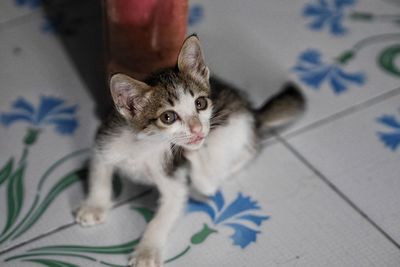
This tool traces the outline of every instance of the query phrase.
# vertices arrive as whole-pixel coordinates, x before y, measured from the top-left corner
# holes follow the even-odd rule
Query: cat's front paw
[[[82,204],[82,206],[77,210],[76,215],[75,221],[81,225],[81,226],[88,227],[103,223],[105,220],[106,215],[107,211],[107,208],[99,206],[92,205],[86,204]]]
[[[130,258],[129,265],[131,267],[162,267],[161,257],[160,253],[158,249],[148,248],[137,248]]]
[[[219,188],[219,186],[215,181],[211,181],[208,177],[202,176],[199,177],[193,176],[191,182],[192,180],[192,184],[190,190],[191,195],[195,195],[193,196],[199,195],[204,197],[210,197],[215,195]]]

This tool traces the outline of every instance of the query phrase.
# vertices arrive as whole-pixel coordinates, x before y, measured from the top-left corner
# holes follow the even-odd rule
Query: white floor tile
[[[83,198],[82,183],[76,182],[46,203],[46,196],[63,177],[82,166],[88,156],[87,150],[70,157],[45,174],[54,163],[71,153],[90,147],[99,121],[95,115],[95,99],[98,92],[93,90],[93,85],[102,83],[98,75],[102,63],[92,43],[102,43],[94,26],[99,20],[99,11],[91,17],[92,0],[65,6],[71,17],[61,23],[62,39],[53,33],[40,12],[29,9],[28,5],[15,7],[16,1],[7,0],[0,2],[0,114],[15,114],[22,110],[30,116],[18,117],[7,127],[0,125],[0,169],[13,157],[13,174],[22,163],[17,162],[23,155],[25,137],[31,128],[40,128],[37,140],[28,146],[27,163],[22,183],[5,181],[0,186],[0,266],[33,266],[26,259],[49,258],[81,266],[104,266],[100,261],[124,265],[128,254],[117,255],[77,251],[73,252],[91,258],[37,255],[5,262],[8,258],[26,253],[29,249],[59,245],[101,246],[120,244],[139,237],[145,226],[144,218],[128,204],[113,210],[106,224],[92,229],[83,229],[76,225],[5,253],[1,252],[73,221],[71,212]],[[274,137],[265,142],[265,150],[250,167],[223,186],[220,201],[212,205],[216,218],[212,219],[205,213],[189,213],[182,218],[171,235],[166,259],[185,253],[166,266],[370,266],[400,266],[400,251],[394,245],[289,152]],[[317,90],[307,85],[293,69],[302,53],[310,49],[318,51],[323,64],[334,65],[337,57],[364,39],[380,34],[398,33],[399,24],[380,21],[371,22],[353,21],[348,17],[353,11],[384,15],[400,13],[400,7],[395,0],[379,1],[359,0],[345,8],[342,23],[348,33],[336,37],[326,26],[320,31],[313,31],[307,26],[312,19],[301,16],[306,5],[322,3],[318,0],[298,0],[251,1],[244,6],[243,1],[222,0],[217,1],[189,1],[203,8],[203,14],[189,32],[198,32],[205,51],[206,60],[214,72],[248,92],[255,104],[259,105],[289,79],[298,82],[308,99],[308,110],[300,122],[286,132],[292,133],[338,112],[390,91],[399,86],[399,76],[384,70],[377,63],[377,57],[388,47],[398,45],[400,40],[395,36],[375,39],[360,49],[348,63],[339,67],[346,72],[362,73],[366,78],[361,86],[350,84],[345,92],[337,94],[327,80]],[[400,188],[397,163],[400,146],[392,151],[378,140],[377,132],[397,132],[396,126],[391,128],[375,121],[379,116],[394,114],[400,122],[399,96],[292,138],[288,141],[387,233],[399,243],[400,203],[396,189]],[[63,113],[70,123],[36,121],[40,104],[44,107],[44,114],[50,119],[49,102],[66,101],[57,105],[68,109]],[[15,228],[28,214],[39,217],[21,236],[12,240],[21,228]],[[145,190],[125,183],[122,199],[126,199]],[[29,213],[37,195],[44,213]],[[199,234],[205,224],[218,232],[202,238]],[[218,220],[223,212],[218,210],[218,205],[232,212],[224,219]],[[134,206],[147,205],[145,198],[134,202]],[[5,235],[1,235],[8,222],[11,226]],[[39,186],[43,176],[46,182]],[[9,213],[10,206],[16,213]]]
[[[30,1],[10,0],[4,0],[0,2],[0,23],[1,23],[20,17],[28,14],[33,12],[37,12],[39,11],[38,4],[34,4],[39,2],[41,1],[34,0]]]
[[[192,1],[203,6],[204,12],[204,19],[188,29],[198,33],[204,47],[206,60],[215,73],[238,85],[249,93],[254,102],[258,105],[279,89],[282,84],[289,79],[297,82],[308,99],[308,110],[299,123],[288,129],[287,133],[291,133],[347,108],[399,87],[400,76],[391,74],[380,67],[377,60],[382,51],[400,42],[399,28],[398,24],[391,22],[384,22],[378,19],[373,22],[353,21],[348,17],[354,12],[360,12],[376,14],[400,14],[400,7],[391,1],[374,1],[370,0],[356,1],[344,9],[342,23],[347,30],[345,35],[336,36],[329,32],[329,24],[320,31],[313,31],[307,26],[312,20],[302,15],[306,5],[321,3],[315,0],[283,1],[251,1],[244,9],[242,1]],[[334,88],[330,83],[329,74],[317,89],[301,81],[300,76],[293,69],[297,64],[299,55],[310,49],[320,52],[320,61],[325,65],[336,66],[347,73],[360,73],[365,78],[361,85],[346,82],[347,89],[341,93],[335,93]],[[337,58],[362,40],[365,45],[356,52],[353,58],[343,65],[335,63]],[[332,5],[335,1],[326,1]]]
[[[179,222],[170,236],[166,258],[170,258],[188,250],[183,256],[165,265],[168,266],[330,266],[397,266],[400,262],[400,251],[365,220],[281,145],[272,145],[263,152],[246,171],[226,183],[221,192],[225,202],[220,201],[222,211],[218,212],[217,204],[208,203],[216,215],[214,221],[204,212],[186,214]],[[3,255],[2,260],[23,254],[31,249],[45,246],[68,245],[101,246],[124,243],[137,238],[145,227],[143,217],[129,207],[141,206],[149,200],[141,200],[113,211],[104,225],[91,229],[85,229],[75,226]],[[89,253],[82,250],[75,253],[92,257],[99,261],[105,261],[121,265],[126,262],[127,254],[111,255]],[[42,255],[25,258],[51,258],[76,264],[78,266],[103,266],[93,261],[75,257],[49,256]],[[218,232],[212,233],[204,239],[193,243],[192,237],[203,229],[204,224]],[[255,239],[245,231],[237,231],[236,239],[232,239],[233,229],[225,224],[229,223],[255,230]],[[31,266],[20,258],[7,262],[4,266]],[[260,225],[238,218],[244,215],[260,216]],[[229,209],[233,211],[226,216],[222,215],[224,211]],[[65,248],[58,251],[66,252]]]
[[[0,208],[1,212],[0,227],[9,229],[0,239],[0,250],[32,238],[73,221],[71,213],[83,198],[82,183],[78,182],[64,188],[66,189],[52,199],[50,193],[55,185],[70,173],[83,167],[89,156],[88,148],[92,145],[94,135],[99,122],[94,113],[94,102],[61,43],[54,33],[43,33],[40,29],[42,21],[41,14],[37,14],[27,21],[21,21],[5,28],[0,28],[0,56],[1,60],[0,77],[1,84],[0,99],[0,112],[2,119],[0,130],[0,168],[6,165],[9,160],[13,158],[13,174],[23,164],[19,162],[23,155],[24,148],[27,148],[26,166],[20,182],[10,174],[8,180],[0,185]],[[15,229],[31,210],[37,195],[41,196],[33,214],[42,206],[45,212],[39,216],[34,225],[16,239],[12,240],[19,233]],[[37,137],[33,144],[24,145],[24,140],[31,129],[38,129]],[[123,190],[122,200],[138,193],[142,188],[133,189],[130,187]],[[9,209],[16,212],[10,214]],[[48,203],[45,201],[49,195]],[[45,181],[41,187],[41,181]],[[61,110],[65,112],[56,113]]]
[[[376,265],[385,266],[397,266],[400,262],[400,256],[399,251],[341,199],[334,193],[292,155],[285,150],[280,145],[268,147],[252,165],[238,177],[227,184],[223,189],[225,198],[228,203],[236,197],[239,191],[257,201],[262,210],[253,213],[270,216],[270,219],[262,223],[261,227],[257,228],[261,233],[257,237],[257,241],[244,249],[232,245],[232,240],[228,237],[233,234],[232,230],[221,224],[215,226],[219,233],[210,237],[209,245],[202,248],[192,247],[192,253],[171,265],[176,266],[219,266],[372,266]],[[201,228],[202,220],[197,218],[197,228]],[[209,221],[208,217],[204,215],[205,220]]]
[[[320,171],[374,221],[399,243],[400,241],[400,200],[398,190],[400,186],[399,148],[391,150],[389,146],[385,146],[378,136],[378,132],[399,134],[399,129],[388,127],[376,120],[384,115],[389,115],[399,120],[400,95],[391,99],[318,128],[290,139],[289,142],[313,165]],[[396,144],[394,139],[392,144]]]

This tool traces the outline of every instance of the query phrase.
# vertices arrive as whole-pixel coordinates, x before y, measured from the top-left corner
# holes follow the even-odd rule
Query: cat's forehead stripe
[[[172,102],[173,99],[178,100],[179,100],[179,98],[176,91],[177,91],[177,88],[176,87],[172,88],[170,86],[166,86],[165,89],[166,90],[168,99],[171,99]]]
[[[174,102],[171,98],[167,98],[167,100],[171,106],[175,106]]]

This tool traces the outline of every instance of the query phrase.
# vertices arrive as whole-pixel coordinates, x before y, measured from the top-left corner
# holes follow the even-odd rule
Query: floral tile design
[[[302,120],[279,136],[265,140],[263,151],[251,165],[227,183],[211,199],[200,201],[190,200],[185,214],[178,222],[170,238],[166,266],[400,266],[400,252],[398,180],[398,158],[400,151],[400,47],[400,5],[394,0],[342,0],[254,1],[246,5],[240,0],[200,1],[189,1],[188,32],[198,32],[203,45],[207,61],[214,73],[245,89],[256,105],[261,104],[288,79],[296,82],[307,97],[308,110]],[[137,243],[146,224],[152,218],[157,196],[153,190],[136,186],[119,177],[114,179],[114,191],[120,205],[113,209],[105,224],[91,229],[83,229],[74,223],[72,213],[84,196],[84,182],[89,151],[99,120],[99,107],[107,107],[109,98],[103,79],[101,49],[95,49],[93,43],[101,43],[101,11],[97,1],[53,0],[49,1],[5,0],[0,3],[0,137],[0,259],[0,266],[86,266],[125,266],[127,257]]]
[[[399,159],[399,152],[397,148],[399,141],[399,129],[398,118],[400,102],[400,94],[390,99],[336,121],[335,121],[288,140],[292,145],[308,160],[314,165],[347,196],[396,241],[400,243],[400,231],[398,227],[400,220],[400,199],[398,195],[400,167],[398,163]]]
[[[384,14],[372,12],[358,11],[358,2],[363,2],[367,3],[370,1],[344,0],[314,0],[308,2],[303,9],[303,16],[311,21],[308,26],[311,30],[318,31],[326,31],[335,36],[342,36],[349,33],[348,27],[344,26],[345,21],[349,23],[355,22],[370,23],[376,22],[381,23],[385,23],[398,24],[400,20],[400,12],[394,13],[392,11]]]
[[[214,197],[206,202],[192,201],[188,206],[188,211],[179,221],[170,237],[166,266],[260,266],[264,264],[275,266],[289,261],[300,266],[319,266],[322,258],[326,266],[372,266],[379,264],[386,266],[394,266],[400,259],[400,252],[358,214],[324,184],[308,169],[280,144],[269,146],[247,170],[228,182]],[[112,211],[105,224],[92,228],[82,228],[76,225],[6,254],[4,266],[30,266],[34,261],[39,267],[47,264],[61,264],[75,266],[125,266],[126,260],[152,214],[149,203],[154,203],[155,199],[151,192]],[[263,181],[263,188],[256,183],[249,183],[249,178]],[[286,160],[280,162],[276,161],[277,156]]]
[[[253,242],[256,242],[257,236],[261,232],[248,227],[240,222],[248,221],[260,227],[264,221],[269,219],[269,216],[261,215],[252,212],[261,209],[256,200],[252,200],[249,196],[244,196],[240,191],[235,199],[235,200],[228,204],[225,203],[225,199],[222,192],[218,191],[212,198],[211,196],[209,203],[202,201],[190,200],[188,207],[188,212],[203,212],[207,214],[215,225],[222,225],[227,226],[233,229],[234,233],[231,237],[233,244],[242,248],[245,248]],[[205,223],[202,231],[197,234],[199,238],[208,236],[209,234],[217,232],[216,230],[211,228]],[[199,243],[197,236],[193,236],[192,243]]]
[[[304,52],[299,56],[297,65],[292,69],[298,73],[300,80],[309,86],[315,89],[319,89],[324,81],[325,80],[330,83],[331,88],[335,94],[340,94],[346,91],[351,84],[360,86],[364,84],[366,79],[364,74],[360,72],[352,73],[346,72],[342,69],[336,64],[326,64],[321,61],[321,55],[318,50],[309,49]]]
[[[399,6],[390,1],[382,1],[377,4],[373,1],[323,0],[301,0],[288,4],[283,1],[257,1],[243,9],[241,1],[232,1],[219,5],[212,1],[203,2],[205,19],[190,29],[197,32],[204,41],[206,59],[216,73],[247,90],[255,103],[259,104],[276,90],[285,80],[290,79],[298,83],[309,100],[308,111],[299,123],[288,130],[288,135],[310,126],[337,113],[350,108],[355,104],[374,98],[398,87],[400,78],[397,63],[400,25],[397,21],[400,11]],[[311,30],[308,23],[318,21],[321,28],[317,31]],[[343,29],[343,34],[333,34],[330,29]],[[245,16],[246,24],[239,21]],[[310,17],[304,13],[316,13]],[[279,25],[284,25],[287,30],[283,30]],[[216,30],[214,25],[218,25],[220,30]]]
[[[384,145],[393,151],[397,150],[400,144],[400,122],[395,115],[383,115],[378,118],[377,119],[378,122],[384,125],[388,128],[392,130],[390,131],[386,130],[384,131],[380,131],[377,133],[379,138]]]
[[[123,263],[131,251],[133,246],[138,243],[138,238],[145,225],[145,217],[131,208],[129,203],[110,212],[107,222],[94,228],[83,228],[75,224],[61,232],[38,242],[34,247],[10,257],[6,258],[4,263],[17,266],[31,266],[33,261],[39,266],[49,266],[45,264],[54,264],[52,266],[59,266],[56,264],[64,264],[67,266],[108,266],[107,263]],[[104,265],[100,264],[100,261],[104,262]]]
[[[35,14],[30,21],[23,22],[10,28],[0,28],[0,34],[4,41],[0,45],[2,64],[8,67],[0,69],[0,78],[2,85],[0,96],[0,133],[2,137],[0,144],[0,209],[3,215],[0,219],[0,251],[73,222],[72,212],[83,198],[83,181],[86,177],[86,163],[90,153],[89,149],[98,123],[94,113],[94,101],[92,100],[56,36],[43,33],[37,27],[42,22],[41,15]],[[115,191],[121,201],[139,193],[144,188],[131,186],[123,179],[115,178]],[[54,217],[58,210],[63,212]]]
[[[303,12],[303,16],[310,18],[311,21],[308,27],[313,30],[322,30],[327,28],[331,34],[336,35],[343,35],[347,33],[347,30],[343,24],[343,20],[345,17],[347,9],[353,6],[357,2],[354,0],[337,0],[333,1],[319,0],[320,1],[311,2],[305,6]]]

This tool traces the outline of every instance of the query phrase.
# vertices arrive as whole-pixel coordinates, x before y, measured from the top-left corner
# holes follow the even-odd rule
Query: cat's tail
[[[271,98],[265,103],[257,110],[255,112],[257,129],[260,133],[264,133],[273,130],[279,130],[284,128],[290,125],[296,121],[304,112],[306,107],[306,103],[305,99],[303,95],[296,85],[292,83],[287,83],[280,92]]]

